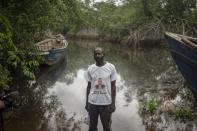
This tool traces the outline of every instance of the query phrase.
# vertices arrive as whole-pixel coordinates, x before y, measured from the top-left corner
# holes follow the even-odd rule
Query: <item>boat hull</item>
[[[61,48],[63,49],[53,49],[49,51],[49,54],[42,55],[44,56],[44,64],[50,66],[54,65],[58,63],[62,60],[65,59],[66,55],[66,48]]]
[[[183,42],[176,39],[175,39],[167,34],[165,34],[165,36],[169,45],[170,51],[174,60],[176,63],[181,73],[189,85],[189,86],[191,90],[194,95],[194,96],[197,100],[197,50],[194,48],[188,45]]]

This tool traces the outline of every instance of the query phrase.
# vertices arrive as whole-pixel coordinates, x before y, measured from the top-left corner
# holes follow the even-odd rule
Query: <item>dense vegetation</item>
[[[98,29],[100,35],[107,35],[121,37],[121,38],[125,36],[136,41],[140,39],[150,38],[153,39],[157,39],[161,37],[164,31],[169,31],[186,34],[193,35],[197,33],[197,10],[196,6],[197,0],[122,0],[117,7],[117,0],[108,0],[107,2],[91,3],[90,0],[86,0],[86,8],[83,10],[86,11],[86,18],[88,22],[88,27],[90,26],[94,28]]]
[[[0,3],[0,62],[1,60],[0,67],[0,89],[4,89],[9,87],[15,82],[15,87],[19,82],[21,80],[28,79],[35,79],[34,70],[39,66],[38,57],[35,57],[36,51],[33,45],[37,42],[42,39],[51,32],[60,32],[58,31],[66,32],[66,29],[74,30],[79,25],[80,19],[78,15],[77,1],[73,0],[55,0],[57,1],[49,0],[2,0]],[[20,80],[18,82],[14,81]]]
[[[118,4],[117,0],[108,0],[104,2],[96,2],[93,0],[48,0],[1,0],[0,5],[0,84],[0,90],[9,87],[20,75],[20,78],[35,78],[34,72],[39,63],[39,57],[29,57],[36,53],[33,44],[43,39],[52,33],[58,33],[60,32],[64,34],[71,33],[76,33],[81,30],[88,29],[93,29],[97,31],[100,36],[111,36],[121,38],[128,38],[135,41],[146,38],[158,39],[165,30],[193,35],[197,35],[197,7],[196,0],[121,0]]]

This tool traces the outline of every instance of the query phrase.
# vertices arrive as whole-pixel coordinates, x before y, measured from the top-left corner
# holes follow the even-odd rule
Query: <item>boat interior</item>
[[[168,35],[168,36],[173,38],[179,41],[183,44],[192,46],[193,48],[197,49],[197,38],[187,36],[183,35],[181,35],[173,33],[167,32],[166,35]]]
[[[181,35],[180,34],[181,40],[182,41],[189,44],[195,48],[197,48],[197,39],[195,38]]]
[[[36,47],[39,51],[43,52],[47,52],[52,49],[64,48],[65,47],[66,39],[65,41],[64,37],[59,37],[55,36],[55,37],[43,40],[43,41],[36,43]]]

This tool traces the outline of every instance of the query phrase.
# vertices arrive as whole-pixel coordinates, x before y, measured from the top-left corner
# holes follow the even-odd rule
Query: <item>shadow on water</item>
[[[65,73],[64,70],[66,69],[67,63],[67,58],[64,58],[62,61],[52,66],[41,66],[39,70],[40,70],[38,74],[37,75],[38,79],[37,82],[48,81],[52,82],[56,82],[58,79],[59,78],[63,77],[64,73]]]
[[[74,42],[70,41],[67,53],[67,59],[58,65],[50,68],[42,68],[37,81],[32,83],[27,86],[22,88],[22,95],[21,99],[23,102],[22,106],[16,111],[13,118],[6,122],[6,131],[31,131],[87,131],[88,126],[83,123],[83,118],[87,113],[84,108],[85,104],[85,98],[87,82],[84,77],[85,72],[89,65],[94,62],[92,53],[94,46],[102,46],[106,52],[106,60],[112,63],[116,66],[118,75],[117,82],[117,96],[116,103],[117,109],[112,118],[112,127],[113,131],[192,131],[196,131],[196,123],[195,119],[182,121],[175,119],[173,112],[177,109],[173,104],[183,103],[181,94],[185,94],[186,90],[182,86],[184,85],[182,77],[176,67],[169,53],[166,49],[155,48],[146,50],[145,49],[135,50],[108,43],[101,43],[94,41],[80,41]],[[101,123],[98,124],[99,130],[100,131],[102,130]]]

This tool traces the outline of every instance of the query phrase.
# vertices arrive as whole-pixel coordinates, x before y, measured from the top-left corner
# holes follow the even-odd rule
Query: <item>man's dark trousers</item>
[[[97,131],[98,118],[100,115],[101,122],[103,126],[103,130],[106,131],[111,131],[111,116],[112,112],[109,111],[109,105],[97,105],[89,104],[89,114],[90,118],[89,131]]]

